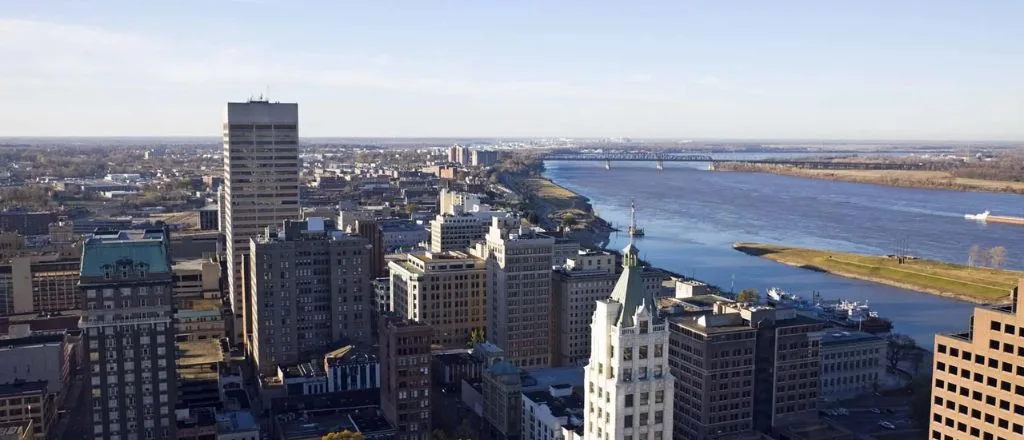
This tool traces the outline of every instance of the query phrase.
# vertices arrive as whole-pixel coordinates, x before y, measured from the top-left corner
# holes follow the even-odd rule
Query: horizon
[[[500,5],[467,1],[339,3],[316,0],[188,0],[164,4],[140,4],[126,0],[86,2],[13,2],[0,20],[0,90],[7,104],[0,107],[0,136],[7,138],[122,137],[218,137],[225,103],[257,95],[300,104],[300,131],[312,138],[535,138],[777,141],[1013,143],[1024,140],[1024,45],[1024,30],[1014,18],[1024,16],[1024,1],[963,2],[959,1],[822,3],[810,0],[691,2],[660,0],[630,5],[572,0],[552,4],[535,0]]]

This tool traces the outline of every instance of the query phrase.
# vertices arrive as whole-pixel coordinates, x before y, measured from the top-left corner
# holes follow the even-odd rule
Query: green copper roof
[[[629,327],[634,325],[633,316],[638,308],[645,305],[656,317],[657,311],[653,296],[648,295],[645,283],[640,273],[643,269],[639,265],[639,251],[632,241],[623,251],[623,265],[624,269],[616,283],[611,294],[610,299],[623,305],[620,314],[617,324],[620,327]]]
[[[162,240],[149,239],[133,240],[112,240],[90,239],[84,245],[80,274],[84,277],[103,277],[107,270],[104,266],[109,266],[111,271],[115,273],[120,270],[118,266],[123,263],[129,263],[133,265],[143,264],[147,265],[146,272],[151,273],[169,273],[171,269]]]

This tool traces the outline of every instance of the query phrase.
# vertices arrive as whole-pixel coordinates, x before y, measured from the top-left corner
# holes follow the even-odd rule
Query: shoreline
[[[867,170],[808,169],[760,164],[726,163],[716,164],[716,171],[766,173],[813,179],[878,185],[894,187],[992,193],[1019,194],[1024,195],[1024,182],[1000,181],[962,178],[954,177],[943,171]]]
[[[1004,282],[1009,280],[1011,276],[1024,277],[1023,273],[1012,271],[1001,271],[993,269],[973,268],[930,260],[908,260],[906,267],[916,264],[918,271],[905,270],[902,265],[884,264],[895,260],[888,257],[877,257],[858,254],[755,243],[736,242],[732,245],[735,250],[753,256],[794,267],[830,274],[847,278],[877,283],[980,305],[1005,303],[1008,299],[1011,285],[991,286],[996,282],[995,277],[1004,278]],[[952,277],[939,270],[947,270],[954,274],[960,271],[983,271],[992,276],[986,280],[979,277],[964,277],[980,282],[970,281]],[[953,285],[959,285],[961,289],[944,289],[933,286],[942,283]],[[992,290],[1006,288],[1006,294],[999,296],[994,295]],[[919,279],[917,283],[898,280],[899,276],[914,279]],[[964,286],[974,290],[973,294],[965,293]],[[981,280],[990,284],[980,284]],[[971,272],[972,275],[981,273]],[[855,267],[861,271],[851,269]]]

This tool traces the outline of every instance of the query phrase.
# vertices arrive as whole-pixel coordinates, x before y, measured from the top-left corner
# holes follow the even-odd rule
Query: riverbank
[[[759,172],[826,180],[831,180],[901,187],[940,189],[964,191],[1010,193],[1024,194],[1024,182],[989,180],[956,177],[946,171],[896,170],[849,170],[805,169],[779,165],[731,163],[716,164],[715,171]]]
[[[531,220],[546,230],[561,230],[568,236],[579,242],[582,246],[592,248],[602,248],[608,243],[611,232],[615,231],[611,224],[596,215],[588,198],[553,182],[549,179],[535,175],[510,175],[506,180],[526,203],[526,210],[535,215],[530,215]]]
[[[985,268],[975,268],[931,260],[909,259],[900,264],[897,259],[886,256],[875,256],[755,243],[741,243],[733,243],[733,248],[741,252],[788,265],[816,271],[944,296],[974,303],[990,303],[1007,301],[1011,290],[1023,276],[1024,272]]]

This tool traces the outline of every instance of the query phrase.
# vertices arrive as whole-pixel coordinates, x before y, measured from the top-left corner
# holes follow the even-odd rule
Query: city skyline
[[[526,2],[502,7],[466,2],[333,5],[317,1],[222,1],[141,7],[124,1],[47,3],[14,2],[0,21],[0,88],[7,104],[0,111],[0,134],[10,136],[213,136],[220,131],[214,123],[222,103],[257,95],[303,104],[304,137],[562,137],[1009,140],[1024,139],[1021,74],[1023,31],[1013,26],[1024,5],[1011,2],[943,2],[889,4],[878,0],[845,5],[795,1],[768,4],[748,2],[727,5],[663,2],[624,6]],[[284,15],[293,25],[276,23]]]

